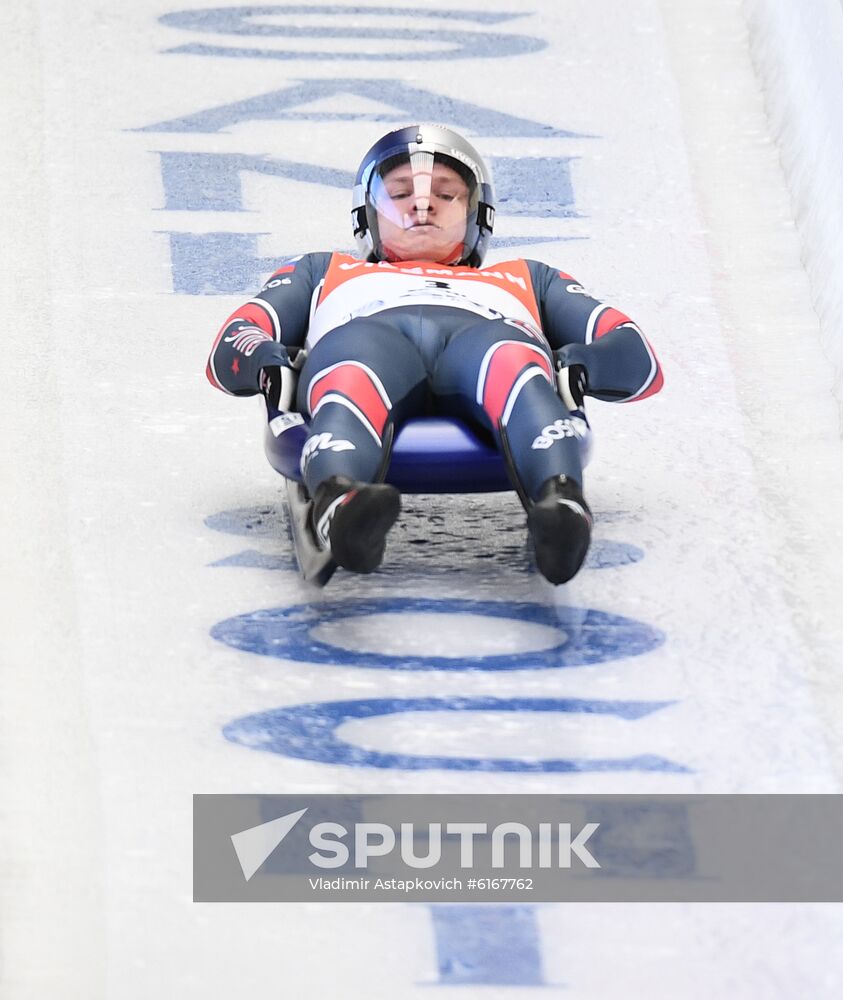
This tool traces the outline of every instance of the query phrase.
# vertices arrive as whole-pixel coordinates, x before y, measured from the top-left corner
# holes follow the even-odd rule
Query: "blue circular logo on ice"
[[[247,652],[302,662],[398,670],[503,670],[581,667],[645,653],[664,643],[665,635],[653,627],[628,618],[593,609],[557,608],[535,603],[399,597],[382,599],[354,599],[255,611],[225,620],[212,627],[213,638]],[[440,649],[450,647],[446,656],[415,651],[429,649],[434,636]]]
[[[651,754],[609,758],[564,758],[534,759],[447,756],[386,752],[354,745],[337,736],[337,730],[345,724],[359,720],[377,719],[399,713],[442,712],[464,713],[469,712],[556,713],[608,716],[632,722],[670,706],[672,702],[641,702],[574,699],[498,698],[449,699],[443,698],[411,698],[407,699],[367,699],[303,704],[275,709],[240,718],[224,727],[223,734],[229,741],[255,749],[315,762],[350,766],[410,770],[438,769],[468,771],[540,772],[637,771],[687,773],[685,765]]]

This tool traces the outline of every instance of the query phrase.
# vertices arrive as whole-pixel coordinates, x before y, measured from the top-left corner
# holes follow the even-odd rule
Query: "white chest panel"
[[[476,276],[466,277],[464,270],[441,268],[418,268],[401,270],[369,269],[360,268],[325,293],[312,312],[306,346],[311,347],[327,333],[357,317],[374,315],[385,310],[403,306],[436,305],[462,309],[481,317],[490,319],[505,318],[516,319],[536,327],[536,320],[524,300],[531,292],[521,276],[494,272],[494,277],[485,277],[482,271],[473,272]]]

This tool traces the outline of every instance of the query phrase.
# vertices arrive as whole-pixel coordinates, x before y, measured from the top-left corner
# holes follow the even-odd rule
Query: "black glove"
[[[586,345],[568,345],[553,353],[557,372],[557,389],[562,400],[571,411],[579,409],[583,406],[584,399],[588,386],[588,376],[586,367],[576,357],[576,348],[582,348]]]
[[[261,368],[259,378],[259,389],[266,399],[269,408],[279,412],[287,412],[294,409],[295,402],[297,375],[290,367],[279,365],[275,365]]]

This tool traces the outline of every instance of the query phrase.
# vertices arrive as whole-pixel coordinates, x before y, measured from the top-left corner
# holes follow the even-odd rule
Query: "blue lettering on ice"
[[[614,758],[575,758],[525,759],[413,755],[364,749],[338,738],[337,730],[346,722],[408,712],[511,712],[516,713],[551,712],[568,714],[609,715],[633,722],[674,704],[670,702],[605,701],[576,699],[420,698],[398,699],[383,698],[301,704],[269,710],[235,720],[223,728],[223,734],[230,741],[252,748],[299,759],[328,764],[406,770],[446,770],[492,772],[522,772],[567,773],[636,771],[671,773],[690,773],[685,766],[660,756],[648,755]]]
[[[476,985],[539,986],[544,984],[538,931],[534,908],[526,906],[451,905],[431,907],[434,929],[439,977],[438,985]]]
[[[227,212],[248,210],[244,202],[242,179],[244,173],[254,173],[350,191],[355,177],[349,171],[249,154],[169,151],[160,153],[166,210]],[[177,294],[201,295],[218,294],[244,294],[254,290],[275,266],[276,258],[259,255],[257,244],[258,234],[239,232],[188,233],[169,231],[173,287]],[[570,157],[504,158],[493,158],[498,194],[499,214],[512,216],[577,217],[569,170]],[[578,237],[538,236],[494,240],[494,248],[561,241]]]
[[[274,270],[281,255],[266,257],[258,255],[257,238],[267,233],[226,232],[188,233],[169,231],[164,233],[169,237],[173,286],[174,293],[192,295],[233,295],[258,289],[267,275]]]
[[[570,163],[577,158],[568,156],[540,157],[524,157],[515,158],[490,157],[496,192],[496,211],[499,216],[560,217],[577,217],[570,173]]]
[[[308,857],[312,852],[313,846],[310,842],[310,830],[321,822],[337,823],[349,830],[353,830],[356,823],[367,822],[366,808],[369,801],[353,794],[341,799],[332,794],[326,802],[323,796],[306,794],[300,806],[307,806],[307,822],[297,824],[284,839],[284,848],[273,852],[260,868],[266,874],[313,875],[314,868]],[[278,807],[272,795],[257,796],[260,807],[260,815],[256,822],[268,822],[278,817]],[[353,852],[346,863],[331,869],[331,877],[346,874],[359,876],[360,871],[355,867]]]
[[[204,518],[204,524],[212,530],[234,535],[268,539],[272,541],[291,544],[286,513],[283,507],[259,506],[222,511]],[[644,558],[644,551],[631,544],[604,539],[596,539],[592,542],[585,565],[588,570],[611,568],[634,564]],[[287,570],[295,568],[294,556],[288,551],[282,554],[247,550],[214,562],[212,566],[252,566],[256,568]],[[533,572],[532,564],[525,564],[524,571]]]
[[[536,235],[527,237],[493,237],[490,245],[492,250],[538,245],[546,243],[567,242],[587,239],[587,237],[569,236],[548,236]]]
[[[640,803],[628,801],[589,801],[584,805],[585,821],[599,824],[591,839],[591,845],[601,864],[600,870],[594,873],[597,878],[688,878],[697,871],[697,859],[690,827],[687,802],[651,801]]]
[[[200,296],[254,294],[281,261],[293,255],[293,251],[267,256],[261,255],[258,250],[258,237],[270,235],[266,233],[229,232],[188,233],[176,231],[160,231],[169,238],[173,289],[176,294]],[[538,236],[493,239],[492,249],[535,245],[548,242],[568,242],[582,237]],[[351,248],[340,248],[340,252],[353,253]]]
[[[287,518],[284,509],[268,506],[238,508],[222,511],[206,517],[203,523],[212,530],[219,532],[241,536],[264,537],[287,537]]]
[[[288,547],[289,539],[289,527],[285,511],[271,506],[260,506],[222,511],[204,518],[204,523],[208,528],[223,533],[260,539],[266,539],[281,543]],[[297,571],[296,560],[289,550],[281,553],[247,549],[211,562],[211,567],[233,567],[285,571]]]
[[[245,550],[212,562],[210,567],[232,567],[262,569],[274,571],[297,571],[298,568],[294,557],[261,552],[254,550]]]
[[[298,571],[294,555],[266,553],[255,550],[244,550],[238,553],[219,559],[209,564],[213,567],[239,567],[286,571]],[[634,563],[643,558],[643,551],[625,543],[611,542],[600,543],[594,542],[591,547],[585,565],[585,569],[598,569],[613,568]],[[524,572],[535,573],[532,563],[524,567]]]
[[[470,135],[540,138],[594,138],[587,134],[561,129],[416,87],[400,80],[390,80],[387,93],[382,79],[331,78],[304,80],[295,85],[136,129],[141,132],[219,133],[246,121],[380,121],[393,123],[397,121],[446,121],[453,127]],[[321,100],[341,106],[348,97],[360,97],[385,106],[383,111],[331,112],[299,111],[294,110]]]
[[[513,136],[584,137],[584,134],[554,128],[393,81],[387,103],[396,113],[322,113],[293,110],[315,101],[355,95],[383,103],[382,80],[316,80],[139,129],[156,132],[219,132],[245,121],[393,120],[408,116],[431,120],[447,120],[470,133]],[[166,209],[185,211],[245,211],[241,176],[246,171],[349,190],[354,181],[349,171],[249,154],[170,151],[160,153]],[[278,256],[260,256],[256,245],[260,234],[247,232],[169,233],[173,288],[178,295],[233,295],[251,292],[273,268]],[[570,174],[571,156],[492,159],[498,182],[500,214],[514,216],[577,217]],[[518,237],[496,242],[498,247],[577,238],[573,237]]]
[[[481,24],[497,24],[527,16],[527,12],[500,12],[451,9],[447,10],[413,7],[374,7],[343,5],[321,5],[307,4],[213,8],[180,11],[162,15],[158,20],[165,25],[193,31],[215,33],[261,36],[284,35],[288,33],[286,26],[275,26],[254,21],[255,17],[283,14],[296,16],[317,15],[323,16],[350,15],[357,17],[367,15],[408,18],[414,17],[472,21]]]
[[[636,563],[642,560],[645,554],[639,547],[626,543],[603,539],[595,539],[590,547],[585,566],[589,569],[598,569],[613,568]]]
[[[533,603],[400,597],[335,601],[256,611],[224,620],[211,629],[213,638],[244,651],[296,661],[397,670],[504,670],[579,667],[643,654],[663,644],[665,635],[653,627],[627,618],[592,609],[560,608]],[[310,630],[325,623],[372,615],[405,613],[472,614],[538,624],[558,630],[560,640],[551,648],[519,653],[453,657],[405,654],[395,655],[346,649],[314,638]]]
[[[496,13],[405,7],[379,7],[332,5],[286,5],[231,7],[179,11],[164,15],[159,19],[164,25],[195,32],[257,38],[288,38],[341,39],[347,43],[340,48],[283,49],[220,45],[192,42],[168,49],[166,53],[283,60],[430,61],[446,59],[510,57],[538,51],[548,47],[544,39],[521,34],[457,30],[450,24],[443,30],[434,30],[429,24],[415,28],[363,25],[348,20],[374,14],[378,18],[401,17],[494,24],[525,16],[528,12]],[[355,44],[369,39],[389,41],[384,52],[366,51],[364,46]],[[332,17],[332,23],[307,26],[300,22],[306,16]],[[440,42],[439,49],[419,49],[418,42]],[[287,17],[280,23],[265,23],[256,18]]]
[[[160,151],[162,180],[165,194],[165,209],[177,211],[247,211],[243,197],[242,174],[253,173],[350,191],[354,183],[354,174],[348,171],[311,164],[247,154],[210,152]],[[575,157],[491,157],[499,215],[522,217],[577,217],[569,165]]]
[[[354,173],[316,165],[245,154],[175,151],[160,152],[162,177],[165,194],[165,209],[180,211],[245,211],[247,207],[243,202],[242,173],[254,173],[327,186],[351,192],[354,182]]]

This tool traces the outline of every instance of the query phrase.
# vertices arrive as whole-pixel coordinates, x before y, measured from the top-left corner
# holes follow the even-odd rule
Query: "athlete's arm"
[[[331,254],[314,253],[287,262],[271,275],[260,292],[228,317],[218,334],[207,363],[206,375],[213,386],[233,395],[254,395],[260,391],[261,371],[266,368],[289,365],[289,348],[302,347],[306,335],[311,309],[311,302],[325,272]]]
[[[571,276],[539,262],[527,261],[541,310],[544,330],[561,366],[583,366],[587,380],[586,394],[608,401],[624,402],[646,398],[658,392],[663,384],[662,371],[653,349],[639,329],[628,316],[590,296]]]

